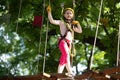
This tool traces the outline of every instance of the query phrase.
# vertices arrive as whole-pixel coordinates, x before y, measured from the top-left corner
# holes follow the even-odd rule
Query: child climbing
[[[70,59],[71,45],[73,41],[73,36],[74,38],[73,32],[82,33],[82,29],[80,25],[79,21],[75,21],[74,18],[74,10],[72,8],[68,8],[64,9],[63,14],[63,20],[54,20],[52,16],[51,8],[50,6],[47,7],[48,17],[48,18],[50,22],[51,23],[55,25],[59,25],[60,29],[60,34],[61,36],[58,43],[59,48],[61,52],[60,63],[59,61],[58,69],[58,73],[62,73],[64,69],[65,66],[68,72],[67,74],[72,77],[73,75],[74,77],[70,63]]]

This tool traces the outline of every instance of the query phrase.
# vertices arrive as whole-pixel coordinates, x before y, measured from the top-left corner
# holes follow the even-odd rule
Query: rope
[[[62,11],[61,9],[61,15],[63,15],[64,5],[66,4],[62,3],[61,2],[61,7]]]
[[[49,1],[49,6],[51,6],[51,4],[50,0]]]
[[[95,39],[94,38],[94,43],[92,51],[92,55],[91,53],[92,57],[91,55],[91,61],[89,62],[91,62],[90,66],[90,70],[91,70],[93,63],[94,50],[95,50],[96,41],[98,33],[98,29],[100,20],[101,12],[102,10],[103,0],[101,0],[100,10],[98,18],[97,24],[96,28],[97,26],[96,30]]]
[[[41,42],[42,32],[40,28],[40,32],[39,35],[40,33],[39,39],[39,43],[38,52],[38,56],[37,69],[37,73],[39,73],[39,55],[41,51]],[[42,27],[43,25],[45,13],[44,10],[45,12],[45,0],[43,2],[43,6],[42,19]]]
[[[117,52],[117,57],[116,66],[120,65],[119,64],[119,57],[120,51],[119,53],[120,47],[119,49],[120,41],[120,21],[119,23],[119,30],[118,35],[118,39]]]
[[[76,7],[75,0],[73,0],[73,8],[75,8]]]
[[[17,34],[18,27],[19,23],[18,25],[18,20],[20,16],[22,3],[22,0],[20,0],[19,10],[17,20],[16,27],[16,31],[15,31]],[[13,44],[12,51],[13,52],[14,52],[15,46]],[[15,69],[14,68],[14,70],[15,70]]]
[[[36,73],[40,72],[39,71],[38,67],[39,69],[39,55],[41,51],[41,38],[42,32],[40,28],[40,34],[39,32],[40,36],[39,41],[38,53],[38,57],[36,58],[38,58],[37,67],[37,72]],[[42,17],[42,19],[43,19],[43,18]]]
[[[20,16],[21,10],[22,0],[20,0],[20,3],[18,15],[16,27],[16,33],[18,29],[18,20]]]
[[[40,28],[40,32],[39,35],[40,33],[39,42],[38,54],[38,58],[39,60],[39,55],[41,51],[41,42],[42,32]],[[45,11],[44,13],[45,9],[45,0],[44,0],[43,5],[43,10],[42,15],[43,13],[42,18],[42,27],[43,25],[44,19]],[[38,59],[37,68],[37,73],[38,71],[39,65],[39,61]]]
[[[44,56],[43,69],[43,74],[45,71],[45,64],[46,54],[47,44],[48,32],[48,27],[49,21],[47,21],[47,23],[46,34],[45,47],[44,52]]]
[[[71,52],[73,53],[70,54],[71,58],[71,64],[73,67],[73,58],[76,54],[75,47],[74,41],[72,44],[72,51]],[[76,0],[71,1],[73,2],[73,8],[74,10],[76,6],[75,1]],[[73,36],[73,42],[74,40],[74,31],[72,32]],[[75,17],[75,13],[74,16]],[[76,18],[74,18],[74,19],[75,19]]]
[[[45,9],[45,0],[44,0],[43,5],[43,10],[42,14],[43,12],[42,21],[42,25],[43,25],[45,12],[44,13]],[[41,41],[41,37],[42,31],[40,29],[40,37],[39,44],[39,48],[38,52],[40,53],[40,49]]]
[[[43,76],[45,73],[45,64],[46,56],[47,44],[48,32],[48,27],[49,21],[47,19],[47,23],[46,32],[46,37],[45,44],[44,55],[43,68]],[[44,1],[44,8],[45,6],[45,0]],[[51,5],[50,2],[50,0],[49,1],[49,5]],[[46,74],[48,75],[47,72]]]

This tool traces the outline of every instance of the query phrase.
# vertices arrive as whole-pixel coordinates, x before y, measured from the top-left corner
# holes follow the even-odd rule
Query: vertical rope
[[[19,9],[17,20],[16,27],[16,31],[15,31],[17,34],[18,26],[19,25],[18,22],[20,16],[22,4],[22,0],[20,0]],[[12,47],[12,52],[14,52],[15,48],[14,44]],[[15,71],[15,68],[14,69]]]
[[[43,74],[45,71],[45,66],[46,54],[47,44],[48,32],[48,25],[49,21],[47,19],[47,23],[46,32],[46,37],[45,44],[44,55],[43,68]]]
[[[61,2],[61,7],[62,11],[61,9],[61,15],[63,16],[64,5],[66,4],[62,3]]]
[[[7,1],[7,5],[8,13],[6,16],[7,16],[7,25],[9,28],[8,24],[9,25],[10,20],[9,7],[9,1]],[[6,64],[8,63],[4,64],[6,67],[6,69],[7,75],[11,75],[10,70],[10,68],[8,64]],[[5,54],[5,59],[7,63],[7,55]],[[5,53],[6,53],[7,52],[7,48],[5,46]],[[8,33],[7,32],[7,34],[8,34]],[[7,38],[8,40],[8,37]],[[3,60],[3,62],[4,62],[4,61]]]
[[[50,0],[49,1],[49,6],[51,6],[51,4]]]
[[[46,56],[47,44],[48,32],[48,27],[49,21],[47,19],[47,23],[46,32],[46,37],[45,44],[44,55],[43,68],[43,75],[45,72],[45,66]],[[49,1],[49,5],[51,5],[50,2],[50,0]],[[44,1],[44,7],[45,5],[45,0]]]
[[[75,8],[76,7],[75,0],[73,0],[73,8]]]
[[[72,47],[72,53],[73,55],[76,54],[75,49],[74,51],[75,46],[74,41],[74,31],[72,32],[73,36],[73,41],[72,45],[73,49]],[[75,10],[76,5],[75,4],[75,0],[73,0],[73,9]],[[73,57],[71,57],[71,65],[73,68]],[[74,12],[74,17],[75,17],[75,13]],[[75,19],[75,18],[74,18],[74,19]]]
[[[18,20],[20,16],[21,10],[22,0],[20,0],[20,4],[19,9],[17,20],[16,29],[16,33],[18,29]]]
[[[42,18],[42,27],[43,25],[44,19],[45,11],[44,13],[45,9],[45,0],[44,0],[43,5],[43,11],[42,15],[43,13]],[[40,34],[39,43],[39,47],[38,51],[40,54],[40,49],[41,45],[40,47],[41,43],[41,38],[42,32],[40,28]]]
[[[119,53],[120,50],[120,46],[119,48],[120,44],[120,21],[119,23],[119,27],[118,36],[118,40],[117,51],[117,55],[116,66],[119,66],[119,58],[120,54],[119,56],[120,52]]]
[[[22,3],[22,0],[20,0],[19,10],[17,19],[16,28],[16,32],[17,34],[18,26],[19,25],[18,22],[20,16]],[[14,50],[14,45],[12,51],[13,53]]]
[[[96,28],[97,26],[96,30],[95,39],[94,38],[94,43],[91,56],[91,59],[90,64],[91,62],[90,66],[90,70],[91,70],[93,63],[94,50],[95,50],[96,41],[98,33],[98,29],[100,20],[101,12],[102,10],[103,0],[101,0],[100,10],[98,18],[97,24]]]
[[[38,47],[39,45],[38,50],[38,55],[37,60],[38,58],[37,66],[36,70],[37,69],[36,73],[39,73],[39,55],[41,51],[41,37],[42,33],[41,28],[39,34],[40,34],[39,41]],[[43,19],[43,18],[42,17],[42,19]]]
[[[41,42],[42,32],[40,28],[40,32],[39,35],[40,33],[39,39],[39,43],[38,52],[38,56],[37,69],[37,74],[39,71],[39,55],[41,51]],[[45,9],[45,0],[43,0],[43,6],[42,19],[42,27],[43,25],[44,19],[45,11],[44,13]]]

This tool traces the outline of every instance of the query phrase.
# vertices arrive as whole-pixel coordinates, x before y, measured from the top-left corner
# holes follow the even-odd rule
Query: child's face
[[[65,19],[69,20],[73,19],[74,15],[72,11],[70,10],[66,10],[64,14]]]

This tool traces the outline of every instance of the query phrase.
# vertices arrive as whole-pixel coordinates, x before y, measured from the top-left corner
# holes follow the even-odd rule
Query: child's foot
[[[71,73],[65,73],[66,76],[73,78],[75,75]]]

